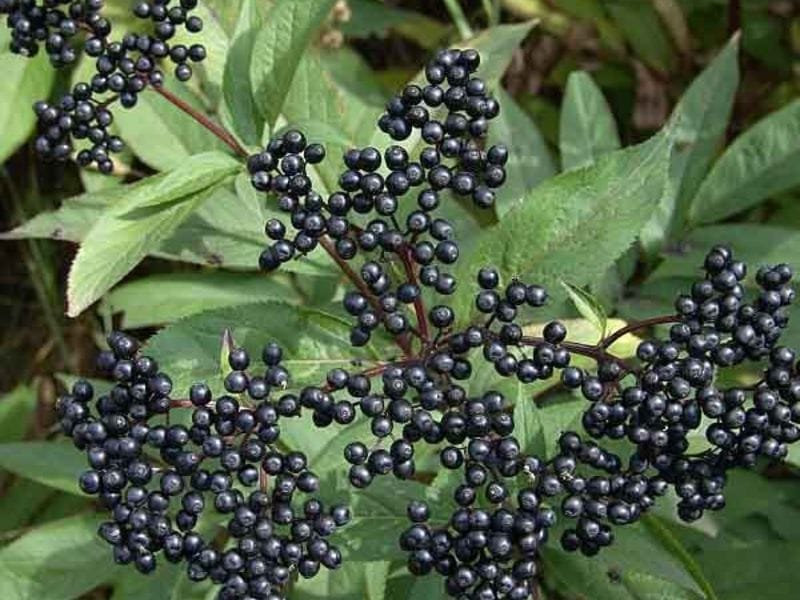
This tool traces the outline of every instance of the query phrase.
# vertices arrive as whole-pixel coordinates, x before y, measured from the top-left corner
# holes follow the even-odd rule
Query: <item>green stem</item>
[[[482,0],[483,9],[486,14],[488,26],[493,27],[499,23],[500,11],[499,0]]]
[[[670,552],[684,567],[698,585],[705,595],[706,600],[719,600],[711,584],[703,573],[701,567],[671,531],[660,521],[658,517],[651,515],[646,515],[641,519],[644,526],[660,541],[664,548]]]
[[[458,0],[443,0],[444,4],[448,11],[457,29],[462,40],[466,40],[473,37],[473,32],[464,12]]]

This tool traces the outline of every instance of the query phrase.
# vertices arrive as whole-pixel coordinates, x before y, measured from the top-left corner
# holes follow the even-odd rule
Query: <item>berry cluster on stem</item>
[[[326,149],[295,128],[278,133],[261,151],[249,156],[230,133],[162,88],[158,59],[172,58],[178,79],[188,78],[187,60],[202,60],[206,51],[168,44],[177,26],[199,31],[192,0],[140,2],[135,15],[153,21],[155,36],[126,35],[122,42],[111,42],[98,14],[103,2],[71,2],[68,18],[55,1],[0,0],[0,11],[9,14],[14,50],[32,55],[44,39],[55,64],[69,62],[69,46],[50,42],[54,32],[88,31],[84,51],[97,58],[97,78],[79,86],[56,106],[36,105],[43,129],[36,146],[46,157],[67,158],[70,136],[95,143],[78,161],[108,170],[107,154],[121,144],[107,133],[111,113],[93,97],[111,90],[128,107],[148,84],[218,137],[246,162],[252,186],[285,214],[264,224],[268,242],[257,262],[267,273],[322,247],[350,283],[341,305],[352,320],[350,343],[356,348],[389,337],[401,353],[365,370],[334,368],[318,384],[294,388],[279,346],[268,343],[256,368],[245,348],[232,347],[221,396],[197,382],[183,399],[173,398],[172,382],[127,334],[112,333],[97,365],[115,382],[110,392],[95,398],[90,384],[80,381],[57,404],[62,429],[86,455],[90,468],[79,479],[81,490],[96,495],[111,514],[98,533],[112,546],[115,561],[152,573],[159,559],[186,563],[189,578],[218,583],[220,599],[285,599],[294,577],[313,577],[321,568],[338,569],[343,557],[329,537],[351,519],[344,505],[327,506],[315,496],[320,484],[303,453],[286,449],[280,439],[280,421],[309,415],[316,428],[344,426],[360,418],[369,420],[370,437],[350,441],[343,450],[350,483],[359,490],[390,474],[403,481],[416,478],[418,445],[435,445],[442,468],[457,473],[453,514],[441,521],[421,498],[408,504],[409,525],[398,540],[413,575],[440,574],[447,595],[470,600],[523,600],[536,594],[540,551],[559,517],[570,523],[560,538],[564,549],[592,556],[614,541],[616,528],[637,522],[671,487],[678,496],[678,515],[689,522],[724,506],[728,471],[786,457],[788,445],[800,439],[800,370],[795,352],[779,343],[794,297],[791,268],[784,264],[759,268],[754,278],[760,291],[750,298],[743,287],[748,268],[727,247],[715,246],[706,256],[703,277],[676,299],[674,313],[632,323],[591,344],[569,341],[567,327],[558,320],[545,324],[541,336],[529,336],[524,326],[549,299],[544,287],[505,276],[489,265],[476,272],[475,321],[463,328],[449,301],[459,285],[451,270],[461,254],[454,227],[441,213],[442,203],[469,201],[480,209],[490,208],[506,177],[507,147],[486,142],[489,126],[501,108],[477,73],[481,55],[472,49],[441,50],[426,67],[424,82],[409,85],[389,100],[376,126],[393,140],[389,146],[346,150],[338,189],[325,195],[315,191],[310,171],[327,158]],[[489,362],[500,378],[514,378],[522,385],[553,379],[586,399],[580,431],[564,431],[551,458],[528,454],[516,436],[512,407],[504,395],[488,386],[477,394],[467,391],[477,362]],[[760,363],[763,375],[754,387],[722,386],[719,371],[745,363]],[[631,332],[645,336],[632,359],[613,354],[613,343]],[[210,507],[227,519],[223,534],[204,532],[200,516]],[[690,451],[690,438],[700,432],[707,442],[704,452]],[[666,337],[645,337],[657,326],[667,326]],[[573,356],[590,358],[594,368],[576,366]],[[172,412],[189,410],[188,418],[171,422]]]

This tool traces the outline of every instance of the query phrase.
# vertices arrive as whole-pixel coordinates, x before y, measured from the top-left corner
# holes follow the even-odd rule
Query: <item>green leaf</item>
[[[657,211],[642,232],[642,243],[649,250],[654,250],[661,246],[672,231],[683,224],[692,199],[708,172],[709,167],[723,144],[739,81],[738,55],[739,37],[735,36],[728,44],[692,83],[680,99],[666,127],[675,134],[675,149],[670,162],[667,190],[659,204]]]
[[[56,442],[13,442],[0,444],[0,468],[7,470],[20,477],[30,479],[46,486],[77,495],[82,495],[77,482],[80,474],[88,469],[84,455],[70,443]]]
[[[122,570],[112,564],[110,547],[99,539],[96,533],[100,520],[96,515],[81,515],[57,521],[37,528],[0,550],[0,597],[16,600],[68,600],[76,598],[115,577]]]
[[[252,84],[250,78],[251,60],[253,53],[253,46],[259,31],[263,25],[266,11],[258,0],[244,0],[224,67],[223,88],[224,108],[234,131],[246,144],[255,145],[260,144],[264,121],[259,114],[255,103]]]
[[[504,186],[496,191],[496,200],[495,209],[498,219],[502,218],[521,201],[532,188],[556,174],[556,169],[547,146],[538,128],[532,119],[502,87],[498,87],[495,93],[501,107],[500,116],[490,124],[487,145],[502,143],[508,145],[509,157],[506,167],[507,178]]]
[[[205,381],[215,390],[221,390],[219,378],[219,346],[222,332],[229,328],[238,345],[247,348],[255,358],[259,356],[265,343],[276,340],[284,350],[284,364],[293,376],[291,387],[324,383],[326,371],[337,366],[348,368],[352,359],[372,359],[378,356],[372,345],[359,349],[351,347],[349,339],[350,322],[318,310],[276,302],[265,302],[204,312],[182,320],[163,329],[148,342],[147,353],[157,359],[162,368],[172,376],[175,391],[187,391],[194,382]]]
[[[587,291],[562,280],[561,284],[564,288],[573,304],[581,316],[595,326],[599,334],[600,339],[605,338],[607,323],[607,315],[605,310],[597,298]]]
[[[737,258],[748,263],[750,270],[747,282],[752,282],[758,266],[781,263],[800,255],[800,231],[782,227],[752,223],[737,223],[703,227],[690,232],[682,241],[681,250],[666,255],[664,260],[648,279],[649,282],[679,278],[696,278],[701,276],[704,257],[710,248],[717,244],[729,245]]]
[[[379,3],[369,0],[349,0],[348,4],[352,12],[351,18],[341,26],[343,34],[352,37],[368,37],[372,35],[386,35],[393,31],[413,40],[424,48],[435,48],[443,42],[448,32],[448,27],[439,21],[421,13]]]
[[[68,314],[74,318],[122,278],[146,256],[158,248],[213,190],[213,186],[239,169],[239,164],[233,159],[217,152],[194,156],[162,179],[158,179],[140,187],[123,201],[108,208],[85,237],[70,271],[68,285]]]
[[[338,571],[321,570],[318,575],[311,579],[301,579],[293,586],[291,596],[293,600],[384,600],[385,588],[385,583],[389,573],[389,563],[376,561],[368,562],[347,561]]]
[[[763,200],[800,184],[800,170],[797,166],[800,155],[800,100],[796,100],[778,111],[772,113],[744,132],[731,144],[715,164],[708,176],[703,182],[692,203],[690,219],[693,224],[700,224],[720,220],[752,207]]]
[[[115,121],[121,136],[136,156],[156,171],[166,171],[180,168],[193,155],[213,150],[226,151],[227,147],[219,139],[197,123],[191,116],[174,106],[163,97],[151,90],[139,95],[139,101],[133,110],[115,110]],[[204,112],[203,101],[186,86],[181,84],[173,84],[168,90],[201,112]]]
[[[114,592],[110,600],[131,600],[137,598],[152,600],[178,600],[182,597],[178,593],[178,588],[184,580],[188,580],[185,575],[185,564],[173,564],[160,559],[157,570],[148,576],[144,576],[133,569],[127,569],[127,572],[118,579],[114,586]]]
[[[297,67],[306,48],[309,44],[315,32],[327,17],[333,4],[333,0],[278,0],[268,15],[264,27],[259,31],[253,44],[250,68],[250,78],[256,106],[269,124],[273,125],[282,109]]]
[[[559,145],[563,171],[593,165],[598,157],[620,147],[620,141],[616,123],[610,108],[602,92],[589,74],[580,70],[569,74],[560,118]]]
[[[657,540],[640,524],[617,529],[615,543],[595,557],[584,557],[580,555],[566,553],[559,549],[557,544],[548,544],[543,553],[542,575],[566,597],[584,597],[598,600],[699,600],[703,598],[702,591],[680,561],[673,556],[671,552],[661,547]]]
[[[501,271],[549,287],[554,296],[560,291],[559,281],[566,280],[577,286],[586,286],[598,282],[605,272],[636,240],[638,232],[649,219],[663,192],[667,167],[673,144],[669,135],[660,134],[645,143],[604,156],[592,167],[564,173],[547,181],[536,188],[498,224],[481,232],[476,249],[459,262],[462,285],[457,300],[460,318],[467,319],[477,287],[473,272],[483,265],[492,264]]]
[[[236,178],[236,186],[231,183],[215,186],[196,211],[180,224],[177,230],[150,252],[152,256],[190,263],[257,271],[258,257],[264,247],[263,223],[278,211],[251,188],[245,173]],[[0,234],[0,239],[44,238],[77,242],[83,240],[109,205],[121,203],[129,196],[163,179],[167,175],[159,174],[130,185],[67,199],[58,210],[42,213],[12,231]],[[282,270],[305,274],[332,276],[335,266],[319,248],[307,256],[283,265]]]
[[[32,417],[36,407],[36,394],[34,389],[25,385],[20,385],[12,391],[0,397],[0,439],[4,442],[14,442],[22,439],[30,426]]]
[[[34,129],[36,118],[32,108],[33,102],[48,98],[56,72],[50,65],[45,52],[41,52],[36,58],[29,58],[11,53],[8,47],[10,36],[8,28],[3,27],[3,32],[0,36],[0,102],[0,163],[4,162],[28,137]]]
[[[101,311],[123,314],[119,327],[123,329],[135,329],[169,323],[203,311],[267,300],[279,300],[292,303],[302,300],[284,278],[249,273],[201,271],[195,272],[160,274],[148,276],[117,287],[103,299]]]
[[[605,7],[635,52],[636,56],[652,67],[663,72],[671,72],[675,67],[677,62],[674,48],[658,14],[650,2],[642,2],[638,0],[606,0]]]
[[[679,540],[671,533],[670,529],[660,522],[659,517],[652,515],[645,515],[642,520],[643,524],[655,538],[659,540],[662,546],[680,561],[691,575],[708,600],[718,600],[716,593],[697,562]]]

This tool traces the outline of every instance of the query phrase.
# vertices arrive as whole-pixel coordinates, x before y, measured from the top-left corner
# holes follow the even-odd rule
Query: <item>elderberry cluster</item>
[[[368,343],[375,329],[381,326],[392,335],[406,335],[410,330],[409,306],[419,301],[426,287],[444,296],[455,293],[456,279],[444,269],[457,261],[459,253],[451,223],[434,213],[448,194],[469,197],[482,209],[493,205],[496,189],[504,183],[508,151],[501,143],[485,149],[489,122],[499,114],[499,103],[489,95],[485,81],[473,76],[481,61],[476,50],[446,50],[438,52],[426,69],[427,86],[409,85],[389,101],[377,125],[395,140],[404,141],[418,128],[423,143],[416,158],[402,145],[390,145],[382,151],[374,147],[354,148],[345,152],[343,159],[346,169],[339,178],[339,188],[325,199],[315,192],[305,168],[325,159],[324,149],[317,144],[307,145],[303,134],[293,129],[273,138],[263,152],[253,155],[247,163],[254,189],[278,196],[278,207],[289,214],[294,233],[289,235],[287,223],[275,218],[266,223],[266,235],[273,243],[261,254],[260,265],[266,271],[274,270],[286,261],[314,250],[320,242],[329,246],[339,260],[352,261],[359,253],[376,256],[359,266],[360,289],[350,291],[343,299],[345,310],[357,319],[351,338],[355,346]],[[453,319],[449,307],[437,307],[430,314],[435,328],[449,327]],[[403,199],[413,192],[417,207],[400,210]],[[389,273],[391,263],[399,264],[405,276],[399,278]],[[361,226],[360,215],[372,216]]]
[[[191,63],[198,63],[206,59],[206,48],[200,44],[185,45],[171,42],[180,27],[191,33],[201,32],[203,25],[202,19],[190,13],[199,6],[197,0],[154,0],[150,2],[138,2],[132,10],[135,15],[152,23],[152,33],[127,33],[118,41],[111,40],[112,27],[110,22],[102,16],[103,0],[48,0],[38,3],[34,0],[0,0],[0,12],[8,13],[8,23],[12,30],[11,50],[33,56],[38,49],[39,42],[44,41],[52,62],[55,67],[74,62],[78,55],[73,39],[78,33],[85,32],[82,50],[95,64],[96,72],[89,81],[77,83],[71,91],[52,104],[42,101],[36,103],[34,108],[38,121],[38,136],[35,142],[37,153],[47,160],[65,161],[73,154],[75,140],[82,143],[75,160],[83,167],[95,164],[102,173],[110,173],[114,167],[110,156],[123,150],[122,140],[111,132],[113,121],[110,105],[118,101],[123,108],[131,108],[137,104],[139,94],[150,85],[161,87],[165,81],[161,65],[166,59],[175,64],[174,74],[179,81],[187,81],[192,75]],[[65,13],[59,6],[67,4],[68,8]]]
[[[290,395],[273,396],[287,385],[289,375],[281,364],[282,350],[270,343],[263,350],[264,369],[248,371],[250,359],[246,351],[236,348],[229,353],[230,372],[223,383],[227,393],[214,398],[207,384],[193,384],[185,401],[172,399],[172,382],[153,359],[138,354],[138,344],[125,334],[113,333],[107,338],[111,349],[100,354],[97,366],[115,382],[111,390],[93,401],[93,387],[83,380],[76,383],[69,394],[60,398],[57,409],[62,429],[86,455],[90,468],[79,477],[80,489],[98,497],[112,516],[99,527],[99,535],[113,547],[114,560],[119,564],[133,563],[142,574],[154,571],[160,557],[171,563],[186,561],[189,578],[194,581],[209,579],[219,585],[219,599],[247,598],[277,600],[284,598],[284,589],[294,574],[311,578],[323,567],[336,570],[341,564],[341,552],[326,539],[351,519],[349,509],[342,505],[327,507],[313,496],[320,488],[303,452],[283,450],[279,444],[280,418],[300,416],[300,407]],[[226,521],[223,538],[198,520],[210,507]],[[170,424],[169,415],[181,408],[191,409],[190,419]]]
[[[11,32],[12,40],[10,46],[11,52],[32,57],[38,53],[42,43],[53,66],[57,67],[72,64],[77,60],[79,53],[72,40],[82,30],[97,38],[103,38],[111,32],[111,25],[101,14],[105,0],[45,0],[41,2],[34,0],[0,0],[0,14],[7,15],[6,22]]]
[[[389,472],[402,481],[416,476],[419,444],[433,445],[441,467],[457,475],[452,514],[440,519],[422,499],[408,504],[410,524],[398,540],[413,574],[439,573],[449,596],[465,600],[524,600],[536,592],[540,552],[559,513],[569,523],[560,538],[563,548],[592,556],[615,541],[615,527],[637,522],[671,487],[678,494],[678,514],[687,521],[725,505],[724,488],[729,469],[785,457],[788,445],[800,439],[800,363],[793,351],[779,344],[794,297],[788,265],[761,268],[754,278],[761,291],[750,301],[745,291],[746,268],[726,247],[713,247],[704,261],[705,276],[675,302],[676,313],[628,327],[592,345],[570,341],[564,323],[551,320],[538,336],[526,331],[526,310],[543,307],[549,299],[545,288],[514,278],[504,283],[494,267],[479,269],[474,307],[479,317],[463,329],[449,303],[425,302],[455,293],[457,280],[448,270],[460,258],[452,224],[436,213],[441,203],[468,196],[480,208],[489,208],[504,179],[508,152],[502,144],[487,146],[488,122],[499,114],[499,105],[475,73],[481,60],[475,50],[443,50],[425,69],[426,84],[407,86],[389,101],[376,126],[399,143],[419,133],[420,147],[413,153],[408,143],[346,150],[338,188],[326,198],[314,190],[314,166],[327,158],[325,149],[294,128],[278,134],[246,162],[253,188],[270,196],[287,219],[271,218],[264,227],[270,242],[258,260],[265,272],[322,247],[354,284],[342,296],[343,309],[356,320],[349,339],[353,347],[368,344],[375,334],[395,342],[401,353],[362,371],[332,368],[323,382],[290,392],[281,349],[272,343],[262,353],[263,368],[256,371],[246,350],[231,350],[223,395],[213,398],[209,385],[196,384],[184,400],[172,400],[172,381],[123,334],[113,334],[99,364],[116,384],[91,407],[92,387],[81,381],[57,405],[63,429],[89,457],[91,469],[81,477],[81,489],[98,496],[113,516],[99,531],[113,546],[116,560],[152,572],[158,554],[175,563],[185,559],[191,580],[210,579],[221,586],[218,597],[281,599],[294,572],[305,577],[340,566],[341,554],[326,538],[351,518],[345,506],[326,507],[314,496],[320,485],[301,452],[288,452],[280,443],[280,420],[311,413],[311,425],[322,428],[368,420],[370,435],[349,441],[343,452],[351,485],[361,490]],[[554,378],[586,399],[580,431],[563,431],[551,459],[526,454],[515,434],[514,407],[487,383],[475,394],[476,361],[490,362],[498,375],[525,385]],[[128,36],[125,43],[98,51],[98,86],[106,92],[116,71],[127,72],[120,99],[133,81],[156,84],[161,74],[149,59],[170,56],[181,68],[193,50],[162,53],[176,26],[200,27],[187,13],[195,3],[182,1],[180,10],[163,1],[137,5],[136,15],[154,21],[155,38]],[[61,156],[70,152],[59,136],[62,120],[80,112],[80,130],[107,144],[105,129],[94,132],[92,118],[110,123],[110,113],[92,102],[94,83],[58,109],[38,106]],[[719,371],[747,362],[766,362],[761,380],[751,387],[720,385]],[[642,340],[633,359],[612,354],[612,345],[622,334],[670,324],[668,336]],[[224,536],[205,534],[199,519],[207,503],[228,518]],[[191,424],[172,424],[163,418],[176,408],[191,408]],[[583,368],[576,357],[592,359],[597,368]]]

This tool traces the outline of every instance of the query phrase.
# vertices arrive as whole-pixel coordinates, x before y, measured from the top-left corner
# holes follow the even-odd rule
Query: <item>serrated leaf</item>
[[[252,303],[265,300],[279,300],[290,303],[302,300],[285,279],[275,276],[264,276],[252,273],[237,273],[218,271],[200,271],[183,273],[157,274],[135,280],[117,287],[102,299],[101,311],[107,311],[113,314],[122,313],[122,318],[119,327],[123,329],[137,329],[150,326],[166,324],[207,310]]]
[[[581,316],[595,326],[601,339],[605,336],[607,324],[607,315],[605,310],[599,300],[589,292],[581,288],[561,280],[561,285],[566,291],[571,301]]]
[[[0,103],[0,163],[4,162],[28,137],[34,129],[36,117],[31,107],[35,101],[48,98],[55,75],[44,52],[33,58],[12,54],[8,48],[10,37],[10,30],[3,26],[3,32],[0,36]]]
[[[20,477],[30,479],[49,487],[77,495],[83,495],[77,484],[80,474],[88,469],[85,456],[70,443],[54,442],[12,442],[0,444],[0,467]]]
[[[598,157],[620,147],[620,141],[616,123],[610,108],[602,92],[589,74],[580,70],[569,74],[560,118],[559,141],[562,169],[569,170],[593,165]]]
[[[146,353],[157,359],[163,370],[173,378],[175,393],[186,392],[193,383],[204,380],[214,389],[221,390],[219,378],[219,344],[221,333],[229,328],[238,346],[246,348],[253,357],[260,357],[263,346],[270,341],[278,342],[284,350],[284,364],[292,375],[291,387],[324,383],[326,371],[336,366],[348,368],[353,359],[375,359],[378,355],[373,345],[358,349],[351,346],[349,339],[350,323],[344,319],[318,310],[276,302],[263,302],[204,312],[179,321],[163,329],[148,341]]]
[[[477,285],[473,274],[479,267],[491,264],[510,277],[517,277],[546,286],[553,295],[563,296],[558,281],[565,279],[578,286],[590,285],[600,280],[605,272],[637,239],[637,233],[650,218],[664,190],[667,166],[673,145],[671,137],[664,132],[639,145],[604,156],[592,167],[564,173],[547,181],[530,192],[522,203],[508,214],[500,223],[481,232],[476,249],[460,261],[459,268],[462,284],[457,295],[457,313],[461,319],[468,319]]]
[[[0,551],[0,597],[16,600],[66,600],[75,598],[112,579],[122,571],[112,563],[110,547],[99,539],[96,532],[100,519],[94,515],[82,515],[50,523],[32,530]]]
[[[209,153],[194,157],[164,177],[140,187],[123,201],[108,208],[85,237],[70,271],[68,286],[68,314],[74,317],[98,299],[111,287],[121,279],[147,255],[157,249],[208,196],[215,185],[239,169],[239,164],[228,156],[217,153]]]
[[[699,189],[692,203],[690,219],[693,224],[709,223],[728,217],[751,207],[763,200],[800,184],[800,171],[797,166],[800,155],[800,100],[796,100],[783,108],[770,114],[740,135],[727,149],[717,161]]]
[[[725,47],[687,89],[676,106],[666,126],[675,135],[675,150],[671,158],[666,190],[655,214],[642,231],[642,243],[648,251],[655,251],[675,229],[683,225],[692,198],[700,186],[720,148],[724,144],[725,136],[739,82],[738,54],[739,38],[737,34]]]
[[[264,27],[259,31],[253,43],[250,68],[250,78],[256,106],[269,125],[274,124],[282,109],[298,64],[313,35],[327,17],[333,5],[333,0],[278,0],[268,14]]]

